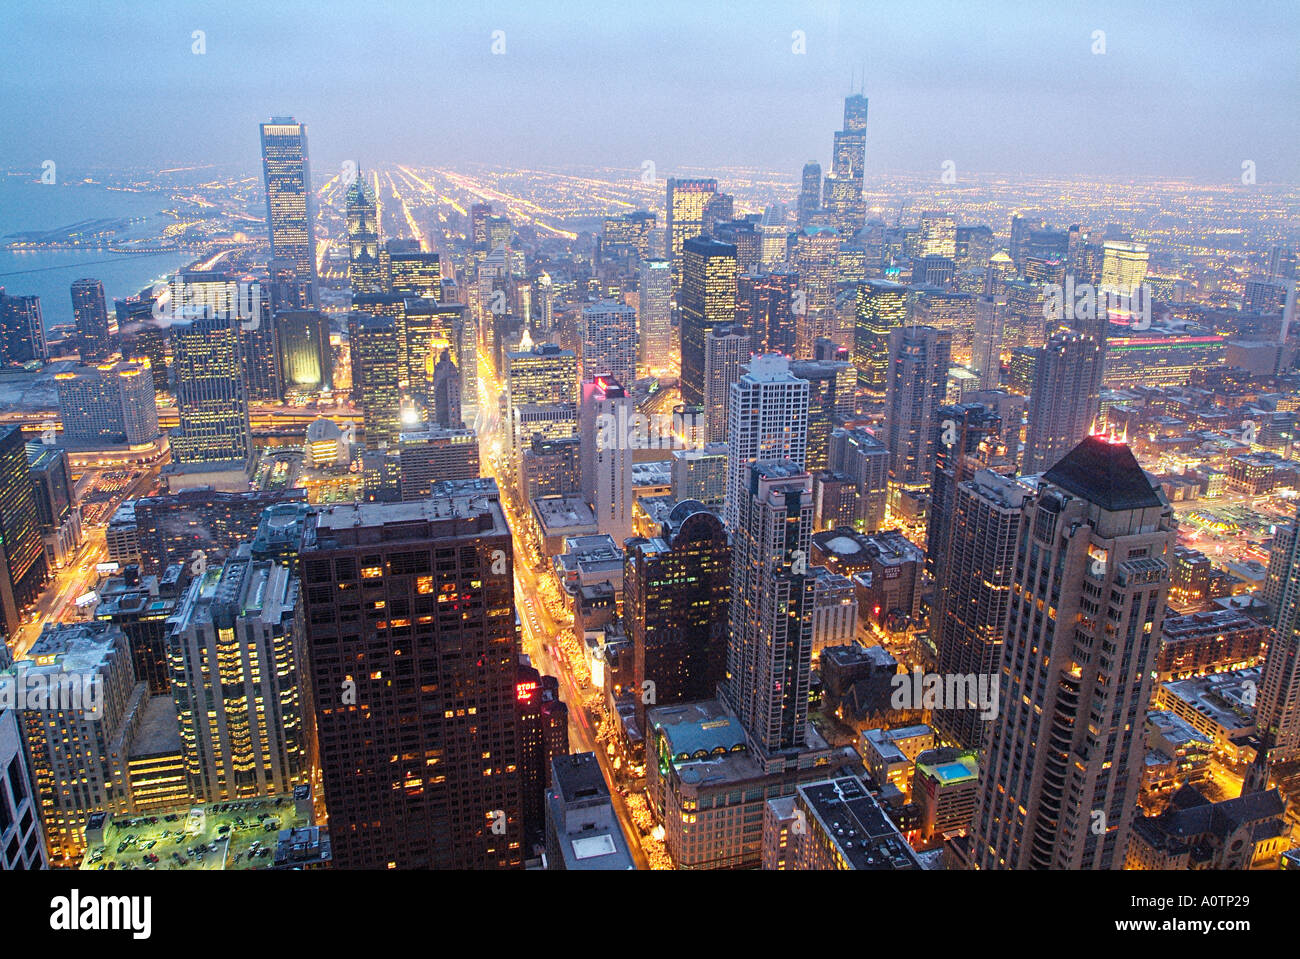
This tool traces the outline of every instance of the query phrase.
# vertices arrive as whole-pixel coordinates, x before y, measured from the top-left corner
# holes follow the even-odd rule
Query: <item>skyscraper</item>
[[[593,382],[583,382],[580,416],[583,496],[592,505],[598,532],[612,536],[617,545],[632,535],[632,511],[635,500],[632,469],[635,449],[630,427],[635,408],[624,387],[615,378],[598,375]]]
[[[147,360],[142,362],[119,361],[56,374],[55,379],[64,439],[78,443],[103,444],[126,443],[132,445],[151,443],[160,436],[152,370]]]
[[[733,533],[732,590],[726,676],[722,688],[723,696],[763,755],[805,747],[813,637],[813,617],[816,577],[808,574],[807,560],[814,523],[811,476],[789,459],[763,460],[748,466]]]
[[[887,511],[890,456],[887,447],[876,436],[864,429],[833,429],[829,443],[828,466],[831,470],[848,475],[854,481],[858,496],[853,527],[864,532],[876,532],[884,527]]]
[[[685,500],[673,508],[658,537],[629,539],[624,564],[624,618],[633,648],[633,689],[637,694],[637,714],[642,724],[648,700],[657,705],[711,698],[724,675],[729,621],[731,550],[726,532],[717,516],[697,501]],[[653,697],[645,696],[647,682],[652,683]]]
[[[937,412],[931,441],[935,459],[932,476],[930,503],[927,516],[926,571],[933,574],[942,557],[947,555],[955,495],[958,485],[968,479],[979,469],[1001,463],[998,446],[1002,431],[1001,419],[996,412],[976,403],[962,403],[943,406]]]
[[[801,186],[798,203],[797,218],[797,225],[801,228],[808,226],[814,212],[821,207],[822,177],[822,170],[820,164],[812,161],[804,165],[801,176]]]
[[[917,256],[937,256],[956,260],[956,221],[952,215],[938,211],[924,211],[920,217]]]
[[[277,312],[274,321],[277,332],[281,369],[281,382],[286,392],[300,391],[311,392],[332,386],[332,357],[330,348],[328,323],[319,311],[295,311]]]
[[[0,286],[0,366],[20,366],[32,361],[45,362],[48,358],[48,351],[39,296],[8,296]]]
[[[824,186],[824,206],[833,214],[836,227],[842,236],[851,237],[865,224],[864,177],[868,99],[860,93],[845,98],[843,129],[834,134],[832,171],[826,178]]]
[[[557,439],[573,436],[579,432],[577,359],[574,351],[561,349],[553,343],[541,343],[530,350],[507,354],[505,382],[507,407],[510,424],[512,455],[521,455],[524,449],[531,446],[534,438]]]
[[[736,247],[707,237],[695,237],[684,242],[680,259],[682,274],[679,302],[681,315],[681,389],[683,401],[689,405],[701,405],[704,399],[704,354],[707,331],[715,326],[733,324],[736,319]]]
[[[637,311],[628,305],[610,302],[602,302],[584,307],[581,312],[581,334],[583,339],[582,360],[582,382],[591,382],[602,374],[629,386],[635,381],[637,372]]]
[[[241,364],[249,399],[272,402],[280,402],[284,396],[278,327],[273,321],[269,305],[269,289],[256,288],[252,291],[257,303],[254,319],[239,323],[239,335],[241,354]]]
[[[439,254],[420,251],[416,242],[416,249],[394,250],[388,253],[387,289],[390,293],[429,298],[440,301],[444,299],[440,258]]]
[[[462,378],[457,366],[451,359],[449,350],[443,349],[434,370],[433,385],[432,420],[441,426],[450,429],[460,428],[464,423],[461,400]]]
[[[751,478],[751,467],[754,463],[772,460],[789,460],[803,470],[807,451],[809,383],[791,374],[789,360],[777,353],[753,357],[748,370],[732,387],[728,408],[728,481],[724,516],[728,529],[735,534]]]
[[[753,339],[752,347],[755,353],[779,353],[792,357],[796,355],[797,323],[799,319],[795,312],[795,296],[799,281],[798,274],[792,271],[775,271],[766,273],[737,275],[736,322],[745,327]]]
[[[362,408],[366,448],[371,449],[396,445],[401,427],[400,352],[396,322],[393,318],[352,313],[348,323],[353,365],[353,389]]]
[[[430,497],[420,502],[334,506],[321,511],[310,526],[299,563],[324,793],[329,813],[335,865],[341,868],[518,868],[522,863],[522,805],[516,713],[517,680],[511,538],[494,479],[436,483]]]
[[[1023,501],[1011,604],[1000,663],[997,711],[980,764],[981,777],[971,844],[973,862],[980,869],[1115,869],[1123,866],[1144,768],[1145,724],[1170,579],[1167,554],[1175,538],[1174,514],[1162,494],[1152,486],[1127,447],[1093,435],[1080,442],[1042,476],[1037,489]]]
[[[743,368],[750,362],[752,351],[751,339],[744,327],[737,325],[725,325],[712,328],[706,335],[704,397],[705,437],[707,443],[725,442],[727,434],[729,398],[732,384],[740,380]]]
[[[854,416],[856,372],[847,361],[823,359],[819,360],[795,360],[790,365],[791,374],[809,383],[809,404],[806,467],[814,475],[829,466],[831,432]]]
[[[129,648],[122,631],[110,623],[47,624],[27,654],[7,671],[6,681],[39,688],[42,683],[54,683],[59,690],[48,707],[19,710],[36,792],[34,805],[41,816],[54,864],[73,868],[86,848],[85,830],[89,817],[96,812],[125,813],[131,802],[126,760],[131,738],[147,699],[146,687],[135,678]]]
[[[114,352],[113,335],[116,331],[116,320],[110,321],[102,282],[96,279],[85,278],[72,282],[71,291],[78,350],[82,363],[93,364],[107,359]]]
[[[1103,253],[1101,273],[1101,287],[1103,291],[1111,291],[1127,294],[1145,281],[1149,257],[1147,244],[1106,240],[1103,244]]]
[[[1005,304],[991,296],[980,296],[975,301],[976,314],[973,334],[971,368],[978,376],[981,390],[997,388],[1000,377],[1001,354],[1005,319]]]
[[[680,297],[683,283],[683,252],[686,241],[707,232],[705,220],[705,208],[717,192],[717,181],[713,179],[688,179],[668,178],[667,183],[667,258],[671,266],[673,295]]]
[[[891,331],[905,322],[907,315],[907,288],[900,284],[885,280],[869,280],[859,287],[855,311],[855,329],[852,356],[853,365],[858,371],[858,382],[873,396],[883,398],[887,388],[887,372],[889,364],[889,336]]]
[[[1277,566],[1279,589],[1273,634],[1270,639],[1257,697],[1256,728],[1263,744],[1256,766],[1247,778],[1247,791],[1266,789],[1270,767],[1276,764],[1300,759],[1300,538],[1290,529],[1283,538],[1283,551],[1275,563],[1270,561],[1270,572]]]
[[[20,426],[0,427],[0,626],[6,646],[14,643],[24,608],[36,599],[45,583],[48,570],[39,525],[38,511],[29,474],[25,444]]]
[[[673,367],[672,356],[673,350],[671,322],[672,277],[668,261],[661,259],[643,259],[639,265],[638,282],[640,328],[639,353],[641,373],[647,375],[653,370],[667,370]],[[542,326],[543,331],[550,326]]]
[[[802,229],[795,237],[792,263],[799,277],[799,288],[796,294],[796,357],[811,358],[815,341],[821,336],[840,341],[838,317],[836,310],[836,268],[841,238],[834,228],[812,226]]]
[[[349,251],[348,274],[351,287],[354,292],[382,292],[384,284],[380,269],[379,250],[379,216],[377,199],[374,189],[359,169],[346,193],[346,225]]]
[[[287,565],[253,560],[246,544],[221,566],[195,578],[169,623],[168,650],[172,693],[178,715],[191,794],[203,801],[219,802],[289,794],[309,771],[308,736],[304,726],[303,692],[299,683],[299,661],[305,658],[295,626],[300,584]]]
[[[1022,471],[1027,474],[1039,473],[1053,464],[1094,429],[1098,413],[1103,359],[1102,347],[1093,335],[1061,330],[1052,335],[1045,346],[1038,350],[1029,402],[1028,422]]]
[[[174,462],[187,466],[203,464],[214,470],[249,470],[253,452],[245,381],[241,369],[241,352],[237,324],[233,318],[207,317],[177,323],[172,326],[173,360],[172,369],[179,415],[179,429],[172,434],[171,445]]]
[[[7,772],[0,780],[0,871],[38,870],[49,868],[35,791],[16,711],[7,707],[0,707],[0,768]]]
[[[895,327],[889,334],[889,359],[886,375],[885,423],[883,439],[891,454],[890,480],[893,485],[912,489],[926,486],[931,482],[935,452],[933,442],[938,410],[944,404],[951,351],[951,333],[927,326]]]
[[[267,214],[272,258],[292,260],[298,281],[306,287],[305,305],[315,306],[317,283],[314,196],[311,184],[306,127],[291,117],[276,117],[260,125],[264,180],[267,198]]]
[[[953,493],[948,535],[936,559],[936,603],[931,612],[932,633],[937,652],[937,671],[943,675],[997,676],[1005,631],[1012,599],[1013,563],[1022,521],[1022,504],[1031,491],[1014,480],[987,470],[979,470],[970,478],[958,483]],[[966,703],[934,711],[936,728],[948,738],[967,748],[979,749],[989,727],[975,703]]]

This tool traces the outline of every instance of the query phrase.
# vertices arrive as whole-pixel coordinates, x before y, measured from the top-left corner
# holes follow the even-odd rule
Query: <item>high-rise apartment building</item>
[[[889,361],[886,370],[885,425],[883,439],[891,455],[890,482],[898,487],[919,488],[930,484],[934,465],[933,437],[939,408],[945,403],[951,351],[951,333],[926,326],[895,327],[889,334]]]
[[[722,690],[727,702],[764,756],[804,748],[813,641],[813,618],[816,577],[809,574],[807,560],[814,523],[811,475],[790,459],[768,459],[749,465],[733,531],[732,590],[726,675]]]
[[[9,296],[0,285],[0,366],[21,366],[33,361],[45,362],[49,356],[39,296]]]
[[[294,786],[306,781],[310,763],[299,662],[303,657],[295,623],[300,584],[286,564],[253,560],[246,544],[222,565],[195,577],[169,625],[168,648],[172,693],[179,722],[191,795],[211,803],[290,794]]]
[[[52,686],[57,692],[45,708],[22,708],[19,712],[35,787],[35,806],[42,819],[54,866],[75,867],[86,846],[85,832],[88,819],[94,812],[124,813],[131,807],[127,768],[128,746],[149,694],[144,684],[136,682],[126,639],[118,628],[108,623],[48,624],[24,657],[5,671],[4,681],[22,684],[17,688]]]
[[[73,282],[71,290],[78,351],[83,363],[94,364],[106,360],[114,351],[113,337],[116,331],[116,320],[110,320],[102,282],[98,279],[84,278]]]
[[[1256,727],[1264,748],[1248,782],[1255,789],[1265,789],[1269,768],[1276,764],[1300,759],[1300,536],[1287,529],[1277,563],[1270,562],[1270,572],[1275,565],[1280,569],[1273,634],[1269,642],[1262,676],[1259,685],[1256,710]]]
[[[724,325],[710,329],[706,335],[704,363],[704,398],[705,434],[707,443],[725,442],[727,436],[729,399],[732,384],[738,382],[752,355],[752,340],[745,328],[739,325]]]
[[[631,427],[635,406],[623,386],[612,377],[597,376],[594,382],[583,382],[580,416],[583,496],[593,508],[598,533],[610,535],[618,545],[633,534],[632,514],[635,497],[633,478],[634,445]]]
[[[852,526],[862,532],[875,532],[884,528],[888,504],[888,485],[891,456],[885,444],[873,434],[862,428],[844,429],[832,430],[829,444],[828,469],[851,477],[857,491],[856,510]]]
[[[159,438],[159,429],[153,377],[149,361],[117,362],[55,374],[55,378],[64,440],[80,444],[148,444]]]
[[[494,479],[441,482],[420,502],[334,506],[321,511],[310,526],[299,562],[305,642],[308,646],[325,801],[329,810],[335,865],[341,868],[519,868],[522,864],[522,822],[516,710],[517,671],[511,537]]]
[[[582,360],[582,379],[585,384],[603,375],[630,386],[636,379],[638,344],[636,310],[627,305],[609,302],[603,302],[584,307],[581,312]]]
[[[1084,439],[1042,475],[1038,487],[1022,504],[1008,619],[1000,662],[997,709],[980,762],[981,780],[971,844],[973,863],[981,869],[1121,869],[1131,832],[1146,754],[1145,725],[1170,578],[1167,554],[1174,543],[1175,525],[1171,508],[1143,472],[1127,446],[1094,436]]]
[[[0,871],[38,870],[48,868],[46,849],[36,802],[36,794],[27,759],[17,712],[9,707],[0,707]]]
[[[1032,491],[1014,479],[981,469],[955,487],[948,535],[936,560],[937,604],[931,611],[933,637],[937,652],[937,670],[941,675],[998,676],[1004,635],[1013,598],[1014,559],[1022,522],[1022,505]],[[933,723],[949,739],[970,749],[979,749],[990,728],[977,703],[967,702],[934,710]]]
[[[1051,336],[1046,345],[1038,350],[1029,402],[1028,421],[1022,472],[1029,474],[1040,472],[1055,463],[1096,427],[1104,353],[1095,336],[1061,329]]]
[[[728,409],[728,483],[724,516],[728,528],[734,536],[751,479],[750,472],[754,463],[770,460],[790,460],[802,470],[806,461],[807,447],[809,383],[791,374],[789,359],[776,353],[753,357],[748,372],[732,385]]]

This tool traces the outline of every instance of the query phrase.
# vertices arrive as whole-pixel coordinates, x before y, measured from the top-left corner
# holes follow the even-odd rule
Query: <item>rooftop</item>
[[[1099,436],[1088,436],[1044,474],[1043,479],[1069,492],[1076,494],[1110,512],[1159,507],[1164,504],[1127,445]]]

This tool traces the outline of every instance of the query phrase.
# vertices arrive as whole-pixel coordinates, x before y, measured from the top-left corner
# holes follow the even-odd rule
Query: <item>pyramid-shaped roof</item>
[[[1086,438],[1043,475],[1045,480],[1112,512],[1162,506],[1162,501],[1127,445],[1096,435]]]

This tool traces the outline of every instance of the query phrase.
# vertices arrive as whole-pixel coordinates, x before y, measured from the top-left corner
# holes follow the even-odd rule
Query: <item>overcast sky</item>
[[[1184,176],[1212,182],[1237,182],[1243,160],[1255,160],[1259,182],[1300,182],[1300,4],[1292,0],[1133,0],[1127,3],[1028,0],[732,2],[712,0],[321,2],[286,0],[104,3],[3,0],[5,57],[0,58],[0,165],[21,166],[53,158],[66,168],[128,164],[159,168],[203,162],[258,164],[257,122],[273,114],[291,114],[308,124],[313,166],[321,173],[348,158],[451,166],[467,162],[549,166],[591,163],[637,168],[649,158],[663,176],[679,166],[748,165],[794,173],[807,159],[827,162],[852,75],[863,75],[870,102],[867,172],[938,170],[946,159],[965,171],[1037,175]],[[192,53],[195,30],[204,30],[205,54]],[[493,31],[504,31],[504,54],[493,54]],[[807,53],[794,54],[794,31],[802,31]],[[1093,54],[1098,30],[1104,31],[1105,54]]]

